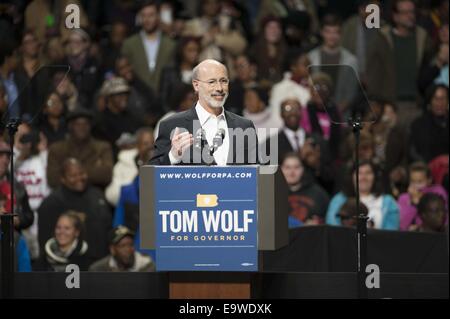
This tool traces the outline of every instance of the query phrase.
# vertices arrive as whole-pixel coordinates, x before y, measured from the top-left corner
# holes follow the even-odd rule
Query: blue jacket
[[[400,218],[399,209],[395,200],[391,195],[382,195],[382,224],[381,229],[390,230],[398,230],[400,225]],[[329,205],[326,217],[326,223],[330,225],[341,225],[341,221],[336,216],[339,212],[341,208],[347,200],[347,197],[341,192],[333,197]]]
[[[295,218],[291,216],[288,216],[288,227],[289,229],[294,228],[300,227],[304,224],[302,222]]]
[[[14,237],[15,237],[15,250],[17,265],[17,269],[15,269],[19,272],[31,272],[31,260],[29,250],[27,246],[26,242],[23,236],[17,233],[16,233]],[[0,235],[0,242],[1,240],[1,233]]]
[[[120,225],[125,225],[126,204],[133,204],[139,207],[139,176],[137,176],[131,184],[127,185],[121,187],[119,199],[115,212],[113,220],[113,227],[116,227]],[[139,225],[136,230],[135,243],[136,250],[140,252],[151,256],[154,261],[155,259],[155,250],[141,249],[140,246],[140,230]]]
[[[25,240],[22,234],[19,238],[16,249],[17,258],[18,262],[18,272],[31,272],[31,260],[29,251]]]

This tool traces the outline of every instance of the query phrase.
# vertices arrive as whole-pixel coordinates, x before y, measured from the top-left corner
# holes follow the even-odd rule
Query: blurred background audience
[[[198,99],[191,86],[193,67],[204,58],[214,58],[224,63],[229,69],[230,91],[225,108],[253,121],[264,149],[269,150],[272,142],[278,144],[277,159],[289,187],[290,227],[301,227],[326,224],[354,227],[356,211],[353,160],[357,151],[359,155],[361,211],[369,216],[369,226],[378,229],[408,231],[442,232],[448,223],[449,90],[448,69],[449,32],[448,0],[421,1],[401,0],[314,1],[263,0],[259,1],[227,0],[188,1],[172,0],[150,1],[11,0],[0,3],[0,207],[7,211],[10,192],[8,181],[12,178],[16,181],[16,240],[20,258],[19,270],[35,269],[61,271],[67,263],[78,263],[82,269],[109,271],[152,271],[155,259],[139,248],[139,167],[151,157],[160,122],[174,114],[192,108]],[[364,122],[358,151],[348,120],[353,111],[355,87],[363,98],[365,109],[360,113]],[[23,119],[15,140],[16,172],[9,172],[10,155],[5,124],[13,116]],[[370,3],[381,6],[380,28],[368,28],[365,23],[368,13],[365,9]],[[68,3],[80,7],[80,28],[70,29],[65,25]],[[67,75],[60,69],[45,66],[70,65],[70,71]]]

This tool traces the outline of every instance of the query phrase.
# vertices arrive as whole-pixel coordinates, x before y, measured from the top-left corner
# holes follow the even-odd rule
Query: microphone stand
[[[361,212],[360,207],[359,180],[359,155],[360,133],[362,128],[361,117],[352,118],[349,119],[349,125],[351,126],[355,139],[355,153],[354,170],[356,174],[355,188],[356,198],[356,208],[358,213],[357,218],[357,297],[360,299],[367,299],[367,288],[365,283],[367,260],[367,223],[368,217]]]
[[[209,156],[213,159],[207,163],[209,165],[207,166],[212,166],[212,165],[214,162],[215,161],[213,155],[217,148],[217,146],[216,148],[213,144],[211,147],[210,145],[208,152],[209,150]]]
[[[15,202],[14,188],[14,137],[20,123],[20,119],[16,118],[11,118],[6,127],[7,128],[10,142],[10,175],[11,203],[11,211],[1,215],[1,223],[2,259],[1,263],[2,267],[1,279],[2,287],[2,298],[7,299],[12,299],[14,295],[14,277],[15,273],[14,266],[14,257],[15,253],[14,248],[14,217],[17,216],[14,212],[14,200]]]
[[[220,135],[218,133],[213,139],[213,145],[209,147],[209,152],[210,156],[214,156],[213,155],[218,148],[223,144],[223,141],[225,137],[225,134],[221,132]],[[210,163],[209,165],[211,165]]]

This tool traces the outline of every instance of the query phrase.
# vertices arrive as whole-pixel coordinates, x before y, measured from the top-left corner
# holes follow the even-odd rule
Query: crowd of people
[[[355,177],[358,169],[361,212],[367,214],[369,227],[388,230],[430,232],[442,232],[448,230],[449,86],[448,63],[448,0],[419,1],[407,0],[360,0],[346,1],[274,0],[131,1],[125,0],[11,0],[0,3],[0,213],[8,212],[13,200],[18,215],[14,222],[16,233],[17,266],[20,271],[39,270],[64,271],[66,264],[76,263],[83,271],[154,271],[154,253],[139,248],[139,167],[150,160],[161,121],[196,104],[196,95],[192,87],[193,69],[203,59],[215,59],[227,65],[230,93],[224,107],[254,122],[261,145],[278,144],[276,157],[289,188],[289,227],[326,224],[354,227],[356,222]],[[14,116],[23,120],[15,136],[15,152],[10,155],[6,122]],[[80,28],[71,29],[66,26],[67,4],[76,4],[80,9]],[[380,28],[367,28],[366,23],[370,13],[365,10],[368,4],[377,4],[381,9]],[[355,136],[347,119],[357,116],[361,118],[360,147],[355,149]],[[11,155],[15,160],[15,172],[8,171]],[[361,159],[358,168],[353,167],[356,151]],[[16,186],[13,199],[9,182],[12,178]],[[362,95],[364,101],[356,106],[354,97]]]

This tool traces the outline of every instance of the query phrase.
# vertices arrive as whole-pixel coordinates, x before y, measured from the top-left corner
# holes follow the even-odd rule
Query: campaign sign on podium
[[[258,271],[258,240],[257,236],[258,222],[257,178],[258,174],[256,166],[230,166],[226,167],[212,166],[188,166],[184,167],[162,166],[157,166],[154,173],[155,205],[156,211],[154,215],[156,228],[156,267],[158,271]]]

